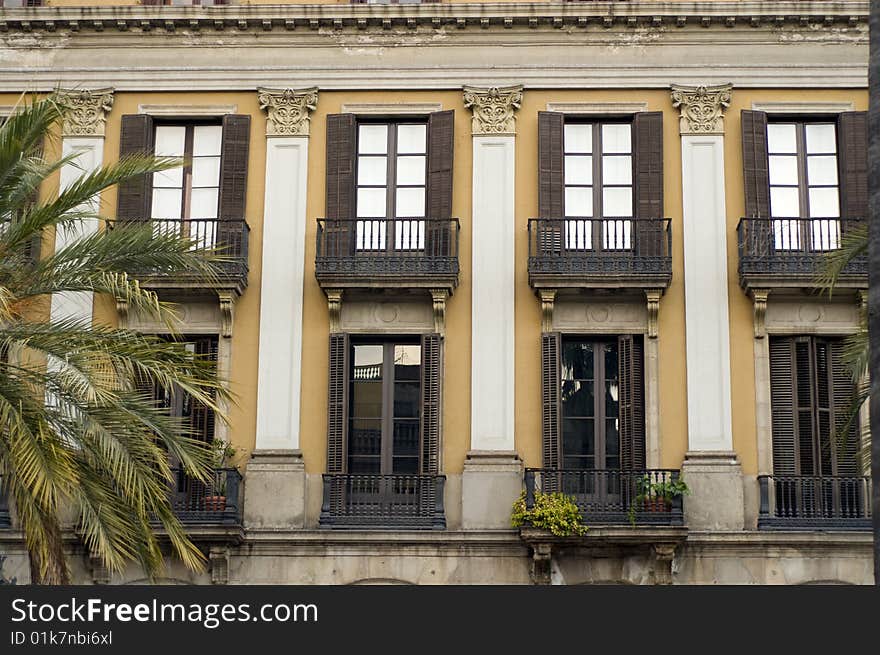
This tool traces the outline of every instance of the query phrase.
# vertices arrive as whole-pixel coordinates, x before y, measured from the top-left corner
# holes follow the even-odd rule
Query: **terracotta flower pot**
[[[216,495],[212,496],[205,496],[204,501],[204,505],[205,511],[212,512],[221,512],[225,509],[226,499],[225,495]]]
[[[671,511],[671,504],[665,499],[660,497],[644,498],[643,505],[643,510],[647,512],[667,512]]]

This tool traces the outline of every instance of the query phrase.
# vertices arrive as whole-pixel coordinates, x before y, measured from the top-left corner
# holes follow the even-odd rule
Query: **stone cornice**
[[[209,31],[261,31],[305,29],[414,29],[420,26],[435,28],[510,28],[514,26],[563,28],[596,26],[607,28],[684,27],[691,24],[702,27],[772,26],[831,26],[867,24],[869,2],[865,0],[748,0],[737,2],[661,2],[632,0],[626,3],[612,2],[568,3],[552,2],[530,3],[480,3],[380,5],[245,5],[205,7],[147,6],[116,6],[13,8],[0,9],[0,33],[7,31],[90,31],[188,32]]]
[[[515,121],[515,113],[522,103],[523,85],[503,87],[490,87],[486,88],[469,86],[463,87],[464,106],[471,109],[473,113],[472,130],[472,135],[490,135],[515,134],[516,130]]]
[[[92,90],[85,89],[71,90],[58,90],[54,95],[63,108],[62,137],[73,137],[105,136],[106,114],[112,109],[114,98],[112,88]]]
[[[725,110],[730,104],[732,84],[726,84],[715,86],[690,86],[672,85],[671,92],[673,106],[681,111],[680,126],[680,134],[684,135],[703,134],[713,134],[718,135],[724,133],[723,115]]]
[[[284,89],[258,88],[259,101],[261,109],[265,109],[267,113],[267,125],[266,132],[267,136],[309,136],[310,113],[315,110],[318,97],[318,91],[316,87],[306,89]]]

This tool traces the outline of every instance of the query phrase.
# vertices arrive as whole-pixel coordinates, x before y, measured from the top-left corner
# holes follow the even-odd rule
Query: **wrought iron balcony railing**
[[[3,483],[3,476],[0,476],[0,529],[11,527],[11,518],[8,501],[8,493]]]
[[[358,287],[413,286],[421,287],[444,286],[452,288],[457,286],[459,270],[459,219],[407,218],[371,219],[318,219],[316,254],[316,278],[323,287]]]
[[[179,235],[192,239],[198,248],[215,249],[222,259],[217,265],[217,280],[206,280],[195,274],[176,274],[172,276],[148,270],[133,271],[134,273],[146,277],[145,282],[152,287],[168,288],[189,287],[232,287],[241,292],[247,285],[248,268],[249,226],[245,220],[193,219],[150,219],[153,233],[157,235]]]
[[[235,468],[216,469],[208,482],[201,482],[193,479],[180,468],[174,468],[173,472],[175,481],[171,491],[171,502],[173,511],[180,521],[186,524],[242,525],[242,476]]]
[[[669,469],[620,470],[577,470],[525,469],[526,506],[530,509],[534,506],[536,492],[550,493],[557,492],[573,497],[581,512],[584,522],[589,526],[631,524],[631,519],[638,525],[657,525],[680,526],[684,524],[682,495],[663,496],[662,488],[680,479],[680,471]]]
[[[445,475],[415,475],[397,474],[389,475],[367,474],[323,474],[323,502],[320,517],[320,525],[329,528],[396,529],[445,529],[444,495]]]
[[[861,219],[795,219],[741,218],[737,229],[738,241],[740,283],[743,288],[774,287],[797,287],[814,286],[816,277],[822,268],[825,254],[840,247],[842,235],[866,223]],[[867,287],[868,259],[867,254],[856,257],[844,268],[838,286]]]
[[[537,218],[529,220],[529,256],[528,265],[530,284],[534,287],[650,288],[667,288],[671,282],[672,264],[671,221],[667,219],[554,219]]]
[[[867,477],[763,475],[758,477],[760,496],[758,528],[770,530],[868,530],[872,529],[871,496],[871,479]]]

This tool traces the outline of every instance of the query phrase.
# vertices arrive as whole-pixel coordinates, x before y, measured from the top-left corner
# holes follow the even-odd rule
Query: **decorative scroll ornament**
[[[521,105],[523,93],[523,85],[516,86],[483,88],[467,86],[463,87],[465,107],[471,108],[473,112],[472,131],[474,135],[515,134],[515,112]]]
[[[717,86],[698,86],[694,87],[673,85],[671,95],[674,107],[681,110],[680,129],[681,134],[724,134],[723,117],[723,112],[730,105],[732,84],[726,84]]]
[[[258,88],[260,108],[267,110],[267,136],[309,136],[310,112],[315,111],[318,98],[318,90],[316,86],[308,89],[280,89]]]
[[[112,108],[114,100],[112,88],[93,90],[60,90],[55,93],[56,100],[62,108],[63,112],[62,137],[95,136],[105,136],[106,115]]]

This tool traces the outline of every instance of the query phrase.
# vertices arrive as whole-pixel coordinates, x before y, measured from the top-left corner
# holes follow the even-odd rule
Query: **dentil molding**
[[[671,85],[671,94],[674,107],[680,109],[681,114],[680,123],[680,134],[685,135],[705,135],[709,134],[720,135],[724,134],[723,117],[724,110],[730,105],[732,84],[725,84],[716,86],[687,86]]]
[[[267,136],[309,136],[310,113],[315,110],[318,98],[318,91],[317,86],[305,89],[284,89],[258,88],[260,108],[267,111],[267,125],[266,132]]]
[[[106,115],[112,108],[114,99],[112,87],[94,90],[58,90],[55,94],[55,98],[63,109],[62,137],[105,136]]]
[[[514,86],[481,88],[483,87],[463,86],[464,106],[473,110],[472,131],[473,135],[488,135],[515,134],[515,111],[521,106],[523,91],[523,84]]]

